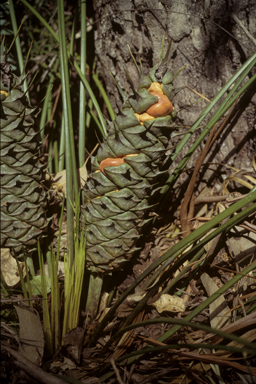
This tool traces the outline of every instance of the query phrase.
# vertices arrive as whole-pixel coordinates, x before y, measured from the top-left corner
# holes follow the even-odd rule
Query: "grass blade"
[[[86,90],[81,80],[80,81],[79,107],[79,167],[82,167],[85,161],[85,153],[86,131]],[[80,47],[81,53],[81,71],[84,76],[86,75],[86,2],[79,0],[81,19],[81,43]]]
[[[118,307],[125,299],[144,279],[147,276],[164,262],[167,262],[156,272],[159,273],[164,269],[180,255],[185,249],[203,236],[222,221],[248,204],[256,200],[256,190],[253,190],[252,192],[242,199],[234,204],[229,208],[222,212],[190,234],[172,247],[171,249],[167,251],[146,269],[144,273],[137,278],[136,282],[132,283],[128,289],[124,293],[115,303],[110,309],[106,316],[105,316],[96,330],[89,344],[90,345],[96,340],[99,334],[110,320]],[[228,225],[232,227],[238,221],[243,219],[256,210],[256,202],[254,204],[245,209],[233,218],[228,220]],[[196,246],[199,249],[212,238],[223,231],[229,229],[225,222],[225,228],[221,227],[221,226],[209,235],[205,239],[201,240],[200,244]],[[136,316],[149,297],[146,295],[125,322],[124,326],[127,326]],[[184,261],[188,259],[187,253]]]
[[[237,84],[234,86],[236,91],[238,85],[241,83],[251,70],[256,63],[256,53],[250,57],[244,64],[227,83],[215,97],[209,105],[205,109],[200,115],[194,124],[184,136],[177,146],[174,153],[170,157],[171,161],[173,162],[196,129],[198,128],[204,119],[219,101],[234,82],[237,80]],[[164,194],[171,188],[185,166],[191,157],[197,147],[202,141],[215,124],[220,118],[231,106],[235,101],[249,86],[256,78],[255,74],[236,95],[228,102],[229,98],[233,95],[233,89],[213,116],[208,123],[198,139],[191,147],[168,180],[167,181],[165,187],[162,188],[161,193]],[[239,79],[240,75],[242,77]]]
[[[24,18],[18,30],[17,25],[17,24],[14,7],[13,0],[9,0],[9,7],[11,20],[13,31],[15,38],[15,42],[18,60],[20,70],[20,74],[23,75],[24,75],[24,67],[23,58],[20,41],[19,35],[19,31],[24,20]],[[28,101],[29,99],[29,95],[27,91],[28,89],[27,81],[25,77],[24,82],[24,92],[27,92]]]
[[[62,90],[62,97],[64,121],[65,143],[65,156],[66,162],[67,184],[66,182],[67,190],[67,238],[70,261],[70,267],[72,267],[74,256],[74,233],[73,231],[74,219],[72,203],[74,196],[73,185],[77,196],[78,191],[78,187],[76,173],[76,168],[74,162],[74,141],[72,116],[69,77],[66,42],[65,29],[64,8],[64,4],[63,0],[58,0],[58,17],[60,41],[60,64],[62,76],[61,78]]]
[[[43,310],[43,326],[46,345],[47,348],[52,355],[53,352],[53,343],[51,326],[50,317],[48,306],[48,301],[46,300],[42,300]],[[41,289],[42,295],[44,299],[47,299],[47,295],[46,280],[44,265],[43,255],[41,251],[39,243],[38,244],[38,256],[41,275]]]
[[[99,118],[101,125],[101,132],[103,137],[105,136],[107,132],[106,125],[105,121],[97,101],[93,92],[89,84],[86,79],[86,78],[80,69],[78,64],[68,52],[68,56],[71,62],[74,66],[88,93],[93,103]],[[60,43],[59,37],[57,35],[49,25],[33,7],[25,0],[21,0],[22,3],[35,15],[48,30],[52,35],[58,44],[59,43]]]

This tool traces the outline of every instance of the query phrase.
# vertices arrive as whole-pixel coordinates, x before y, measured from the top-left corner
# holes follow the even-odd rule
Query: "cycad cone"
[[[22,79],[15,76],[12,72],[10,65],[4,61],[0,61],[0,68],[1,73],[0,92],[1,103],[0,116],[0,138],[1,160],[1,247],[11,248],[17,257],[36,249],[38,240],[47,226],[47,221],[45,212],[46,202],[46,194],[43,186],[41,182],[43,178],[43,166],[40,162],[39,155],[39,142],[38,133],[34,128],[36,108],[29,107],[27,98],[22,89]]]
[[[173,96],[178,90],[173,87],[172,83],[180,71],[174,75],[166,68],[166,56],[164,60],[153,68],[147,76],[142,76],[137,91],[133,87],[133,94],[125,100],[122,109],[114,122],[110,123],[108,134],[101,145],[96,156],[92,158],[93,173],[89,177],[85,189],[85,194],[87,202],[82,208],[82,220],[85,224],[86,236],[86,258],[87,266],[92,272],[105,273],[118,269],[129,260],[136,250],[136,243],[142,232],[144,226],[149,219],[148,214],[151,207],[151,198],[160,186],[159,182],[161,174],[160,167],[165,154],[170,134],[174,128],[173,118],[174,110],[171,101]]]

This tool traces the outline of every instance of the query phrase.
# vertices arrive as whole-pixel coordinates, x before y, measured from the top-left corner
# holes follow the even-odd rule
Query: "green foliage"
[[[48,350],[53,354],[61,344],[61,338],[65,333],[78,325],[80,319],[82,287],[85,275],[85,241],[79,232],[80,185],[75,170],[84,164],[86,152],[85,148],[92,150],[88,137],[96,129],[100,136],[106,138],[96,158],[92,160],[93,171],[99,170],[100,162],[107,157],[119,156],[136,153],[137,160],[130,158],[121,167],[122,172],[115,174],[110,167],[104,171],[119,184],[122,175],[132,167],[136,168],[141,183],[136,192],[131,193],[124,185],[120,184],[122,191],[111,197],[120,205],[123,222],[133,224],[130,235],[135,248],[135,239],[143,235],[141,227],[138,231],[138,223],[144,224],[145,216],[137,217],[135,226],[126,203],[135,203],[136,214],[153,208],[147,201],[146,190],[148,186],[143,173],[149,167],[147,178],[151,177],[150,186],[154,190],[154,176],[158,174],[161,155],[166,150],[167,136],[163,135],[164,146],[150,153],[140,154],[142,142],[140,135],[146,128],[147,140],[155,138],[162,129],[174,130],[175,126],[169,117],[159,118],[156,124],[146,123],[143,128],[137,121],[131,107],[140,112],[155,102],[155,97],[145,98],[146,86],[156,80],[153,68],[148,79],[144,77],[133,98],[124,105],[125,118],[119,115],[114,123],[114,114],[98,78],[94,63],[90,67],[86,60],[89,42],[85,17],[80,20],[78,15],[86,13],[86,4],[81,1],[75,17],[61,0],[48,6],[45,2],[37,0],[32,5],[25,0],[20,0],[28,13],[21,26],[22,13],[15,27],[12,5],[3,7],[4,21],[3,32],[6,36],[7,47],[11,46],[12,37],[19,36],[9,53],[8,61],[16,71],[22,54],[22,63],[27,62],[27,75],[31,104],[41,100],[42,113],[35,117],[38,122],[38,135],[43,143],[41,148],[37,147],[36,153],[44,156],[50,173],[67,169],[67,201],[62,203],[62,211],[58,213],[59,235],[57,248],[38,249],[38,258],[40,266],[40,276],[34,276],[26,263],[27,276],[25,282],[20,271],[24,299],[30,299],[34,293],[41,296],[42,302],[44,330]],[[187,279],[200,271],[207,262],[205,245],[218,235],[224,235],[256,211],[256,193],[253,189],[249,194],[166,251],[121,295],[117,296],[116,300],[97,328],[89,342],[89,346],[95,345],[106,325],[114,320],[118,308],[140,283],[146,294],[125,320],[122,329],[112,335],[105,349],[113,345],[125,332],[140,326],[147,326],[149,322],[133,323],[137,315],[146,307],[147,303],[161,288],[162,293],[172,292],[177,283],[182,281],[180,289],[186,286]],[[174,185],[192,155],[220,119],[255,80],[256,76],[246,79],[256,62],[255,53],[229,81],[202,113],[174,149],[169,162],[173,163],[192,135],[205,124],[199,136],[161,189],[163,198]],[[218,298],[234,286],[246,274],[256,269],[256,264],[252,263],[215,293],[193,310],[183,319],[161,319],[154,320],[173,324],[172,328],[163,334],[157,341],[163,342],[176,333],[184,325],[210,332],[209,328],[191,321]],[[187,348],[211,348],[240,353],[255,353],[255,345],[233,335],[210,329],[214,333],[243,344],[245,349],[209,344],[186,344]],[[100,203],[111,206],[108,185],[102,183],[102,171],[93,176],[103,189],[93,194],[93,188],[86,194],[88,199],[105,194],[101,199],[95,199],[91,204],[90,219],[96,211],[100,216]],[[136,357],[147,353],[182,348],[179,344],[168,344],[162,347],[145,346],[142,350],[122,356],[118,361],[122,364],[127,358],[130,365]],[[16,112],[17,105],[24,114],[25,104],[19,89],[12,93],[11,105],[5,105],[6,97],[2,95],[4,107]],[[97,92],[101,94],[106,103],[112,124],[107,134],[106,123],[96,97]],[[61,258],[65,258],[64,308],[61,307],[61,288],[58,273],[58,265]],[[68,247],[62,251],[61,229],[63,218],[67,219]],[[168,72],[164,78],[165,91],[171,97],[176,91],[168,87],[178,73],[173,76]],[[244,310],[247,315],[255,311],[255,296],[246,302]],[[131,247],[131,243],[118,258],[117,267],[122,263]],[[102,265],[100,260],[90,279],[95,280],[102,278],[97,273]],[[105,227],[103,236],[115,237],[117,225],[109,231]],[[90,222],[89,245],[98,229]],[[170,282],[170,276],[186,261],[186,266]],[[50,277],[46,276],[44,269],[47,251]],[[121,139],[113,151],[117,131]],[[129,138],[134,144],[123,152]],[[30,55],[27,61],[28,47],[33,40]],[[88,296],[88,304],[93,306],[93,296]],[[109,271],[109,262],[100,272]],[[101,377],[101,381],[111,376],[112,372]],[[80,41],[76,35],[81,28]],[[245,314],[240,310],[237,315],[241,317]],[[51,306],[47,305],[51,292]],[[217,111],[209,118],[214,107]],[[4,319],[9,317],[4,310]],[[22,73],[24,67],[19,64]],[[111,193],[115,186],[111,185]]]
[[[74,18],[70,12],[64,13],[64,1],[59,1],[57,6],[53,4],[47,5],[41,1],[34,2],[32,6],[24,0],[25,9],[19,4],[19,12],[16,16],[12,0],[3,10],[5,28],[1,31],[9,32],[4,43],[9,49],[8,61],[15,66],[17,57],[21,73],[24,73],[24,65],[27,61],[26,76],[21,78],[26,80],[33,79],[29,90],[33,102],[41,100],[42,113],[38,115],[39,127],[36,137],[40,136],[43,143],[42,147],[36,146],[37,155],[48,156],[48,168],[51,173],[66,169],[67,179],[67,198],[64,208],[67,215],[68,245],[68,252],[65,259],[69,269],[66,273],[66,278],[70,282],[81,281],[80,285],[71,284],[71,291],[65,290],[64,321],[64,334],[78,323],[80,306],[81,285],[83,280],[84,270],[83,264],[84,252],[78,237],[74,238],[75,230],[75,218],[73,208],[79,211],[80,197],[76,168],[84,164],[86,151],[88,130],[94,129],[95,118],[94,107],[102,124],[97,126],[103,133],[105,129],[105,122],[95,96],[89,83],[88,72],[93,73],[86,61],[86,17]],[[53,352],[60,344],[58,337],[61,324],[59,315],[60,297],[58,276],[57,272],[59,259],[60,241],[56,253],[52,249],[48,258],[48,266],[51,272],[50,277],[45,276],[44,267],[45,254],[50,252],[45,249],[37,251],[40,264],[40,276],[31,277],[28,268],[26,284],[20,272],[23,293],[25,298],[31,298],[32,294],[37,294],[43,297],[44,327],[48,349]],[[13,109],[17,108],[19,101],[13,92],[6,102],[6,93],[1,94],[3,104],[12,101]],[[95,72],[89,81],[98,83],[94,87],[97,93],[96,87],[103,89]],[[47,305],[47,295],[50,291],[50,282],[52,303],[50,313]],[[80,41],[74,37],[81,27],[82,29]],[[85,3],[81,2],[79,6],[84,14],[86,10]],[[79,130],[72,130],[73,123],[78,127],[78,120],[80,125]],[[75,145],[79,144],[79,153],[76,157]],[[28,11],[27,16],[21,21],[22,13]],[[4,92],[8,92],[8,87],[0,86]],[[27,48],[32,43],[29,58]],[[82,101],[77,109],[77,101],[80,97]],[[8,242],[4,246],[14,246],[15,244]],[[78,53],[81,40],[81,57]],[[113,111],[109,104],[110,113],[113,118]],[[92,149],[93,144],[89,143],[88,150]],[[8,127],[13,130],[8,121],[6,131]],[[42,193],[38,193],[39,199],[42,199]],[[81,14],[77,8],[76,16]],[[35,144],[28,142],[27,147]],[[30,114],[28,107],[25,114]],[[17,252],[20,256],[20,250],[16,247]],[[73,65],[77,72],[71,70]],[[27,241],[24,237],[24,248]],[[19,92],[25,92],[23,87]],[[45,207],[41,204],[43,212]],[[73,315],[68,317],[68,312]],[[1,215],[5,213],[1,209]],[[78,291],[74,291],[75,286]]]

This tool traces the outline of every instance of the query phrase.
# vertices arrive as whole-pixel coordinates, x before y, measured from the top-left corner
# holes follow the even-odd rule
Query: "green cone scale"
[[[14,75],[9,64],[4,61],[0,61],[0,70],[1,74],[0,89],[1,106],[0,113],[1,186],[1,248],[11,248],[17,258],[37,248],[37,241],[42,235],[47,226],[47,222],[45,210],[46,206],[46,192],[41,182],[44,176],[43,166],[39,158],[39,138],[34,126],[37,109],[30,106],[22,87],[22,78]]]
[[[126,99],[119,114],[114,122],[109,123],[108,134],[99,148],[96,156],[92,158],[92,172],[86,183],[84,190],[87,203],[81,209],[81,221],[85,224],[86,238],[86,260],[87,266],[92,272],[107,273],[120,268],[129,260],[137,249],[136,244],[142,233],[145,224],[150,220],[148,213],[155,209],[151,198],[161,185],[162,176],[161,165],[164,158],[171,132],[174,130],[174,109],[170,103],[174,95],[178,90],[173,87],[172,83],[180,71],[174,75],[166,68],[166,56],[164,60],[150,71],[148,76],[142,76],[137,91],[132,83],[133,94]],[[167,112],[157,113],[157,117],[150,115],[150,107],[155,106],[161,107],[161,103],[171,106]]]

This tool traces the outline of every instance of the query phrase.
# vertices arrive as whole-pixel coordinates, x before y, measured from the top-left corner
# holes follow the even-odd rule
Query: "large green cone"
[[[17,77],[12,73],[10,65],[2,60],[0,66],[1,75],[0,90],[1,103],[0,114],[0,138],[1,162],[1,248],[11,248],[16,256],[18,257],[33,250],[37,247],[37,241],[42,235],[47,226],[47,222],[45,210],[46,204],[46,192],[41,182],[44,176],[43,167],[39,159],[39,139],[34,127],[34,121],[36,114],[36,109],[29,106],[27,98],[22,89],[22,79]]]
[[[161,67],[155,66],[147,77],[143,76],[137,90],[125,102],[119,115],[114,122],[110,124],[108,134],[101,145],[96,156],[92,160],[93,172],[90,176],[85,187],[85,194],[87,202],[82,208],[81,219],[85,226],[87,239],[86,246],[86,257],[87,267],[93,272],[106,273],[119,268],[130,259],[136,250],[136,243],[141,235],[144,226],[149,220],[148,213],[153,210],[151,198],[160,185],[158,181],[162,180],[160,169],[170,136],[174,128],[173,118],[169,115],[146,121],[141,125],[134,112],[141,113],[147,110],[151,105],[155,104],[158,99],[147,91],[153,81],[161,83],[163,92],[170,100],[175,92],[172,82],[176,77],[168,70],[163,70],[163,75],[159,75]],[[104,173],[100,171],[100,162],[107,158],[116,158],[131,154],[136,155],[125,157],[123,163],[117,166],[105,166]]]

